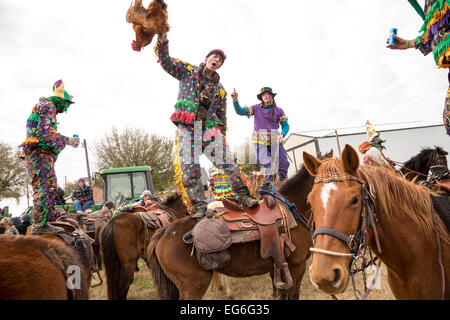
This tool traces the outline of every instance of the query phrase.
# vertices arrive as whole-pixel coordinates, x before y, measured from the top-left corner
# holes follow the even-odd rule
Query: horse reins
[[[376,211],[374,202],[375,196],[372,187],[368,190],[363,180],[354,176],[347,176],[329,175],[325,178],[316,177],[313,184],[337,182],[355,181],[361,184],[362,209],[361,210],[361,223],[357,232],[351,236],[330,228],[320,228],[316,229],[312,226],[313,245],[317,236],[321,234],[331,236],[343,242],[348,246],[350,253],[346,253],[338,252],[312,247],[310,251],[336,256],[350,257],[352,260],[350,267],[350,273],[356,297],[361,300],[365,299],[372,290],[379,275],[380,260],[377,266],[375,262],[379,257],[371,258],[367,263],[364,256],[368,245],[366,237],[369,228],[372,228],[374,235],[378,252],[381,253],[381,249],[378,234],[376,228],[377,219],[376,218]],[[354,278],[355,273],[363,271],[363,273],[366,292],[362,295],[358,295]],[[377,267],[377,272],[372,282],[371,286],[367,289],[364,270],[374,263]],[[363,259],[363,264],[361,268],[351,269],[359,258]],[[370,257],[372,255],[369,247]]]

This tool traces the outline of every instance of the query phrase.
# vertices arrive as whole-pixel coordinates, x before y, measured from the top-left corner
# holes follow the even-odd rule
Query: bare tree
[[[12,147],[6,143],[0,142],[0,199],[5,198],[14,198],[18,201],[22,194],[25,190],[28,177],[26,172],[25,165],[24,161],[19,158],[20,151],[14,151]]]
[[[247,141],[239,146],[237,148],[235,152],[236,156],[237,156],[239,161],[241,164],[242,171],[246,173],[247,174],[249,174],[260,171],[260,167],[256,160],[256,153],[255,146]]]
[[[152,174],[153,183],[156,191],[164,191],[173,187],[173,182],[174,168],[172,164],[173,158],[173,150],[174,142],[172,139],[154,134],[150,134],[139,128],[127,128],[120,134],[114,126],[94,147],[97,160],[97,168],[101,169],[131,166],[141,166],[148,165],[153,169]]]

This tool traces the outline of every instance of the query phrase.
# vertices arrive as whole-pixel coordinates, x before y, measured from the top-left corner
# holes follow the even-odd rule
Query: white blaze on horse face
[[[331,190],[337,190],[335,183],[325,183],[322,188],[321,193],[321,197],[323,204],[324,211],[326,211],[327,205],[330,195]]]

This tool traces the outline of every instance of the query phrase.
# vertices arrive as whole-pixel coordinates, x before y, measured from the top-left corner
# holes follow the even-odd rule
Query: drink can
[[[397,28],[392,28],[391,30],[390,28],[389,36],[389,40],[388,44],[391,45],[397,44],[396,43],[394,36],[395,35],[397,35]]]
[[[77,134],[73,134],[73,136],[74,138],[78,138],[80,136]],[[75,146],[78,147],[78,144]]]

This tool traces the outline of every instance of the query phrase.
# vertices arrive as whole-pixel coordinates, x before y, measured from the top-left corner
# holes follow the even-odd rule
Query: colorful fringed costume
[[[221,77],[214,71],[211,78],[207,78],[204,72],[206,64],[202,63],[198,67],[171,57],[169,54],[168,41],[162,42],[158,39],[155,49],[160,64],[164,70],[179,81],[179,91],[175,109],[170,119],[178,127],[176,139],[175,174],[175,184],[185,203],[192,213],[200,208],[206,208],[206,201],[201,179],[201,174],[199,160],[200,154],[205,154],[215,167],[225,171],[234,192],[244,194],[249,192],[239,176],[239,166],[236,158],[229,149],[225,141],[226,127],[226,93],[219,81]],[[207,56],[216,53],[222,56],[222,63],[227,56],[220,50],[213,50]]]
[[[281,124],[281,135],[286,136],[289,130],[288,119],[282,108],[276,106],[266,105],[262,102],[249,107],[241,107],[238,100],[232,100],[237,115],[254,116],[254,131],[252,137],[252,142],[256,148],[257,160],[260,166],[264,169],[266,181],[272,181],[275,174],[279,175],[280,180],[286,179],[288,174],[289,163],[286,152],[279,144],[277,140],[279,135],[278,130]],[[263,87],[257,97],[260,101],[263,92],[270,92],[274,98],[277,93],[272,93],[272,89],[267,87]],[[278,157],[275,156],[278,152]]]
[[[385,156],[382,150],[386,148],[380,144],[384,141],[380,139],[376,139],[379,135],[372,126],[368,120],[366,123],[367,141],[359,145],[359,150],[363,155],[363,164],[368,165],[382,166],[391,170],[395,170],[393,162],[389,158]]]
[[[438,67],[443,68],[450,68],[450,0],[425,0],[424,10],[422,10],[415,0],[409,1],[422,18],[424,22],[421,29],[420,28],[421,35],[415,39],[415,47],[421,51],[425,55],[426,55],[433,51],[434,59]],[[450,69],[449,71],[448,79],[449,81],[449,90],[448,88],[443,115],[443,119],[447,134],[450,135]]]
[[[67,110],[71,97],[64,90],[64,86],[61,80],[54,84],[54,96],[47,98],[43,97],[39,99],[39,103],[34,106],[26,124],[26,138],[19,147],[23,147],[23,155],[33,191],[33,207],[32,212],[34,223],[40,223],[43,227],[47,221],[54,221],[57,217],[55,206],[55,202],[57,186],[57,181],[54,166],[59,154],[65,147],[69,140],[69,138],[58,133],[57,128],[56,114]]]
[[[211,193],[211,200],[219,200],[222,198],[227,197],[236,198],[236,194],[233,192],[226,175],[223,171],[213,168],[210,174],[209,179],[209,186]]]

